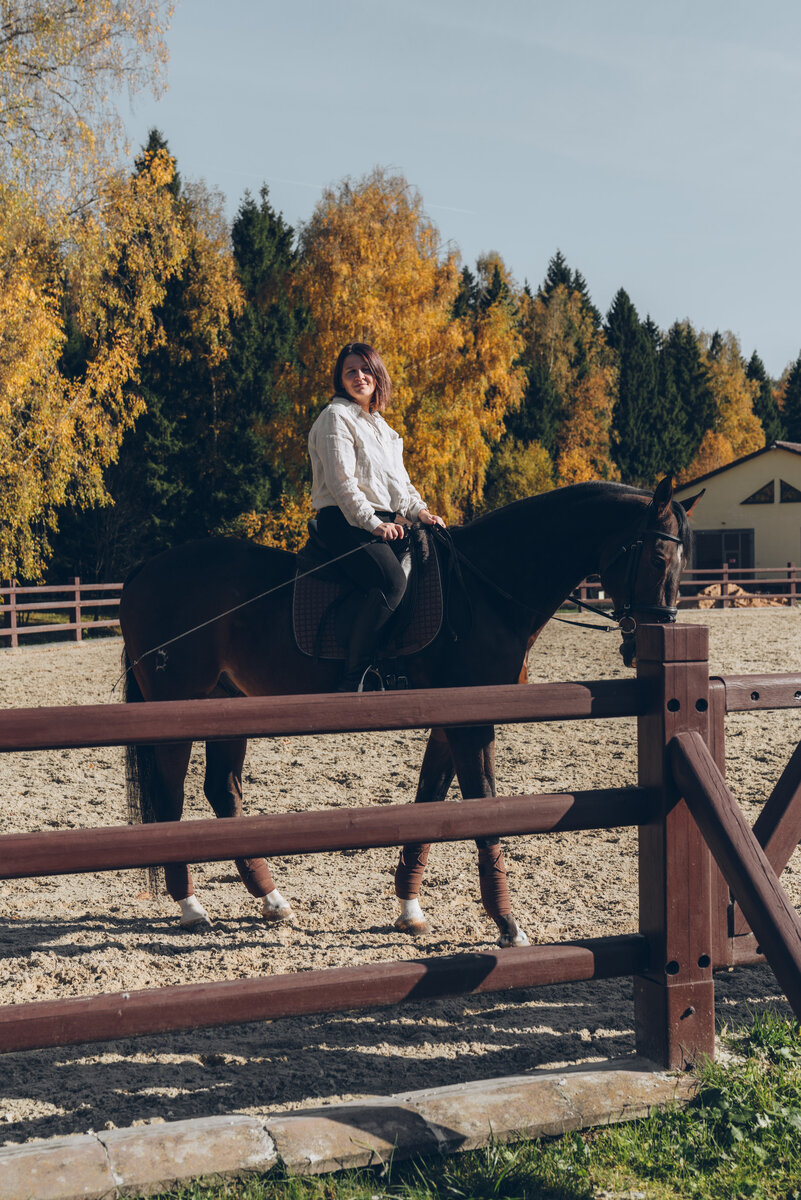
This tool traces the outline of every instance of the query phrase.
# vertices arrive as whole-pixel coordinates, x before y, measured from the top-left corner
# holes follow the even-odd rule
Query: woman
[[[373,348],[363,343],[349,343],[339,352],[333,375],[334,396],[312,426],[308,440],[313,474],[312,497],[321,537],[335,556],[362,546],[362,551],[343,560],[341,567],[366,595],[351,631],[345,673],[339,691],[358,691],[380,641],[381,630],[398,607],[406,586],[406,576],[390,544],[405,536],[404,526],[395,520],[398,515],[430,525],[445,525],[441,518],[431,513],[410,480],[403,463],[403,441],[381,416],[391,399],[391,383],[383,360]]]

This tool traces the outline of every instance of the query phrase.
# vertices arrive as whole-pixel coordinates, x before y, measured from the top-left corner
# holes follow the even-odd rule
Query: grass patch
[[[698,1070],[699,1092],[689,1105],[654,1111],[647,1119],[568,1135],[508,1145],[493,1144],[476,1152],[396,1163],[384,1171],[350,1171],[321,1177],[241,1179],[210,1186],[198,1184],[160,1194],[159,1200],[475,1200],[618,1200],[801,1200],[801,1028],[776,1016],[759,1016],[750,1028],[724,1036],[732,1056],[725,1063],[708,1063]]]

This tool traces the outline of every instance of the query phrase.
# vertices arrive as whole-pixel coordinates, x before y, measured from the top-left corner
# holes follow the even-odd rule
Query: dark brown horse
[[[403,661],[410,687],[437,687],[515,683],[521,676],[529,646],[572,589],[588,574],[599,574],[622,627],[621,653],[627,665],[633,663],[635,622],[674,620],[679,578],[689,551],[690,530],[686,515],[698,497],[680,504],[672,501],[672,482],[665,478],[653,494],[615,483],[582,483],[517,502],[451,531],[465,592],[449,599],[470,614],[457,641],[443,631],[424,651]],[[251,696],[327,692],[335,688],[342,666],[304,656],[296,647],[290,621],[295,555],[243,541],[219,538],[187,544],[159,555],[134,572],[123,589],[119,613],[126,647],[126,700],[173,700],[242,694]],[[416,802],[443,800],[455,774],[465,799],[495,795],[494,728],[432,729],[420,772]],[[180,819],[191,743],[137,748],[134,776],[141,819],[162,821]],[[218,817],[238,816],[242,807],[242,771],[247,739],[207,742],[204,792]],[[503,856],[497,838],[477,842],[482,902],[500,930],[500,945],[523,944],[526,939],[511,912]],[[398,927],[416,932],[425,926],[417,898],[429,847],[404,846],[396,873],[396,893],[403,905]],[[240,876],[268,919],[288,918],[292,911],[275,886],[264,858],[237,860]],[[172,863],[165,868],[167,891],[182,907],[181,923],[187,927],[208,924],[208,915],[195,898],[188,866]]]

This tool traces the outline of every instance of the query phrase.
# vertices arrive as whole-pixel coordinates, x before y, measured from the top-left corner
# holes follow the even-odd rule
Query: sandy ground
[[[312,1017],[7,1056],[0,1059],[0,1142],[234,1111],[257,1113],[347,1098],[449,1084],[532,1069],[634,1054],[631,982],[614,980],[327,1017]],[[299,914],[295,926],[266,926],[229,864],[198,865],[195,890],[216,921],[213,930],[197,937],[179,931],[176,908],[168,898],[144,899],[142,871],[0,882],[0,1004],[474,950],[494,945],[494,929],[478,902],[474,847],[469,844],[434,847],[423,887],[431,932],[413,942],[392,930],[394,849],[286,858],[273,863],[277,883]],[[515,914],[534,942],[556,941],[636,930],[636,833],[630,829],[505,840]],[[412,801],[425,738],[424,732],[263,740],[251,746],[245,770],[247,813]],[[3,832],[121,824],[126,820],[121,749],[0,755]],[[498,788],[502,794],[629,785],[637,779],[633,720],[508,727],[498,733]],[[119,671],[120,641],[108,640],[0,651],[0,707],[109,702]],[[710,625],[712,673],[801,670],[801,610],[682,613],[682,620]],[[734,714],[727,721],[728,779],[752,821],[801,736],[801,713]],[[531,681],[602,678],[624,674],[615,638],[551,622],[530,661]],[[768,967],[723,972],[716,986],[719,1021],[737,1024],[766,1005],[789,1012]],[[202,755],[196,748],[188,783],[187,818],[211,816],[202,794]],[[801,903],[801,856],[797,850],[783,880],[797,905]]]

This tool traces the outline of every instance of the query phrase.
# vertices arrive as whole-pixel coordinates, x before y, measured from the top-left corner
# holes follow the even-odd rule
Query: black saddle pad
[[[327,565],[328,555],[313,538],[299,554],[293,594],[293,631],[298,648],[307,656],[330,660],[344,660],[346,656],[348,632],[354,615],[363,598],[352,582],[334,566]],[[427,551],[411,553],[411,567],[414,577],[410,578],[404,598],[388,629],[387,641],[380,649],[380,658],[393,659],[413,655],[425,648],[439,634],[443,619],[443,598],[440,572],[434,542],[423,530],[415,529],[410,536],[427,538]]]

